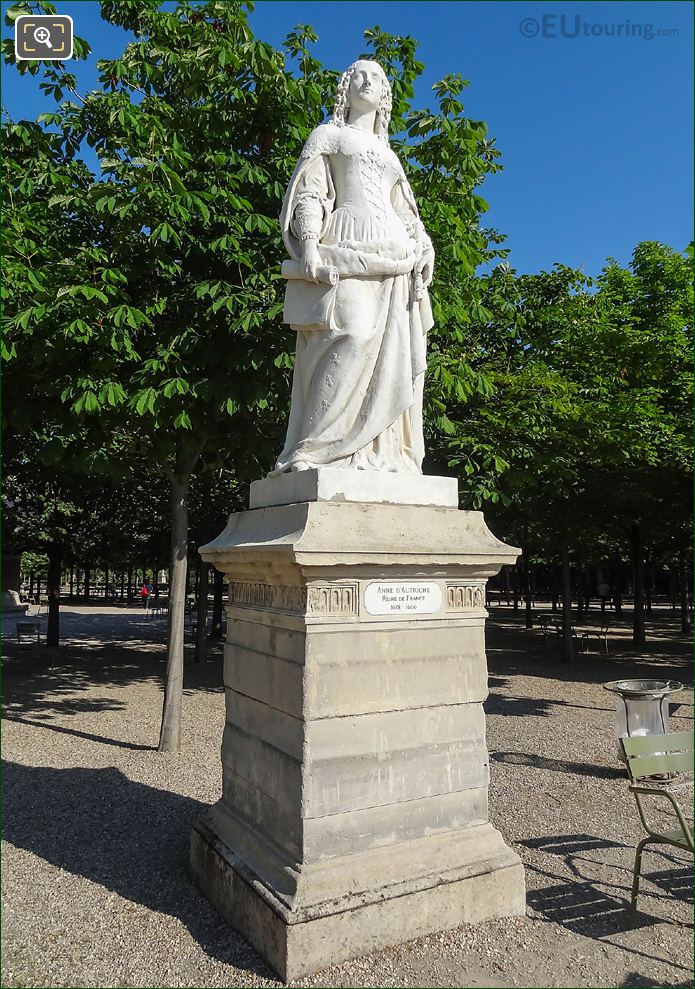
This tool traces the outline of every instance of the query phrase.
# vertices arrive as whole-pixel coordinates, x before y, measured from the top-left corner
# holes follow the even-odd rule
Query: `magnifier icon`
[[[38,43],[46,45],[51,50],[52,46],[50,42],[50,33],[47,27],[37,27],[34,32],[34,38]]]

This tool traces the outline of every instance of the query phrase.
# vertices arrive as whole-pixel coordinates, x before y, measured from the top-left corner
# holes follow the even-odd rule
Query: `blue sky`
[[[419,56],[427,67],[416,88],[416,106],[432,102],[431,84],[447,72],[459,72],[472,83],[465,93],[466,114],[485,121],[503,156],[504,172],[487,180],[483,192],[491,207],[485,221],[507,235],[511,262],[521,273],[547,269],[558,261],[596,275],[608,255],[626,263],[639,240],[655,239],[681,250],[693,236],[693,6],[687,2],[551,2],[410,0],[405,2],[259,0],[250,20],[258,36],[277,45],[297,22],[312,24],[320,36],[315,51],[323,63],[342,70],[364,49],[363,29],[376,24],[393,33],[410,34],[420,41]],[[96,84],[95,58],[116,56],[123,48],[124,34],[101,21],[98,2],[56,2],[58,12],[72,15],[77,33],[88,40],[94,49],[88,64],[74,63],[82,89]],[[15,118],[35,116],[46,108],[35,78],[18,78],[13,69],[3,68],[3,102]]]

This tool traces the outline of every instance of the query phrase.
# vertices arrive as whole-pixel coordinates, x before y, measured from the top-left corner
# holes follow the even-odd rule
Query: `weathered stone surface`
[[[456,508],[458,504],[458,483],[456,478],[415,474],[327,467],[293,472],[266,477],[251,483],[249,505],[251,509],[304,502],[325,501],[337,501],[436,506]]]
[[[295,978],[330,963],[436,929],[523,909],[523,875],[520,862],[487,820],[488,761],[482,703],[486,696],[484,580],[517,553],[491,536],[480,514],[440,508],[317,502],[250,511],[232,517],[224,534],[200,552],[230,580],[228,639],[225,649],[226,723],[222,747],[223,798],[193,830],[192,863],[195,878],[209,897],[285,978]]]
[[[375,849],[387,845],[424,838],[483,824],[487,821],[487,783],[484,786],[375,807],[343,814],[305,820],[303,826],[304,855],[310,861]]]
[[[230,849],[228,844],[218,836],[217,829],[200,820],[193,829],[191,840],[191,864],[194,877],[220,912],[268,961],[285,981],[312,974],[317,969],[437,930],[448,929],[502,915],[523,915],[525,908],[523,869],[517,856],[505,847],[498,833],[489,829],[496,841],[488,841],[484,858],[478,852],[459,856],[454,869],[440,871],[435,885],[429,876],[404,883],[391,883],[385,896],[374,871],[388,872],[381,861],[363,877],[373,885],[368,894],[345,896],[342,901],[324,902],[298,914],[287,907],[287,895],[277,896]],[[337,865],[346,890],[359,867],[342,859]],[[413,858],[412,847],[401,847],[394,873]],[[449,844],[438,845],[440,863],[448,859]],[[473,829],[470,837],[479,842],[484,838]],[[434,862],[421,862],[420,869],[432,869]],[[358,855],[359,866],[366,864]],[[374,852],[368,861],[374,862]]]
[[[21,602],[19,591],[11,590],[3,590],[0,594],[0,609],[3,614],[26,614],[29,609],[29,605]]]
[[[240,638],[247,642],[250,630],[258,628],[259,646],[266,646],[266,626],[240,622],[230,622],[229,641],[225,649],[225,686],[295,717],[335,717],[383,710],[385,702],[399,709],[483,701],[487,694],[487,678],[482,627],[448,623],[445,619],[436,626],[380,629],[367,624],[361,628],[343,628],[340,633],[312,626],[304,638],[304,662],[300,664],[287,657],[297,644],[284,635],[277,639],[282,656],[263,649],[252,649],[235,641]]]
[[[482,580],[497,573],[502,565],[514,562],[519,551],[499,541],[486,526],[481,512],[405,505],[343,503],[332,501],[295,504],[232,514],[223,533],[200,550],[203,557],[223,571],[230,563],[233,583],[242,582],[303,586],[315,568],[314,576],[326,583],[327,567],[347,566],[341,573],[331,572],[331,578],[351,579],[369,576],[373,579],[439,577],[452,581]]]

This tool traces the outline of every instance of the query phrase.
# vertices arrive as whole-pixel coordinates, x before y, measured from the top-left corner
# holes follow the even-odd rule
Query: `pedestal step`
[[[250,509],[304,502],[328,501],[450,507],[458,508],[458,482],[456,478],[403,473],[349,469],[325,468],[280,474],[255,481],[250,485]]]
[[[225,651],[226,725],[222,750],[223,798],[194,826],[190,858],[196,882],[218,909],[285,979],[294,979],[331,964],[441,929],[524,911],[524,882],[521,862],[488,821],[487,792],[489,773],[483,706],[487,691],[484,633],[485,579],[516,559],[517,550],[500,542],[486,527],[481,513],[455,510],[455,481],[326,469],[268,478],[253,486],[252,510],[231,516],[225,532],[200,552],[229,579],[228,636]],[[283,498],[302,502],[261,507]],[[388,504],[407,498],[424,504]]]
[[[430,854],[441,857],[441,868],[408,880],[380,886],[372,874],[372,889],[353,893],[356,870],[347,857],[340,864],[344,871],[344,895],[296,912],[288,909],[264,884],[240,856],[202,819],[195,824],[191,838],[191,867],[195,881],[215,907],[242,936],[257,949],[284,981],[297,979],[334,964],[435,932],[500,916],[521,915],[526,911],[523,869],[518,856],[504,845],[501,835],[488,825],[469,831],[471,853],[452,869],[446,859],[446,836],[430,839]],[[393,852],[402,855],[408,847],[394,845]],[[485,840],[476,843],[476,830]],[[402,862],[406,872],[413,863]]]

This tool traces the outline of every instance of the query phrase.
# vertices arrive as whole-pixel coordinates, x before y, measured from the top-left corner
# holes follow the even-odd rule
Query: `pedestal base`
[[[414,505],[456,508],[458,504],[458,481],[450,477],[372,471],[344,468],[322,468],[281,474],[254,481],[250,486],[250,509],[298,503],[317,502],[387,503],[397,505]]]
[[[30,605],[22,603],[18,592],[11,590],[7,590],[0,593],[0,609],[4,615],[12,614],[18,616],[26,614]]]
[[[226,721],[222,744],[223,796],[192,831],[191,864],[198,885],[219,910],[286,980],[298,977],[330,964],[441,929],[496,916],[522,913],[525,904],[521,861],[487,820],[489,769],[483,705],[487,692],[484,634],[485,579],[518,555],[489,532],[480,513],[442,507],[350,502],[317,498],[310,502],[263,508],[232,515],[224,533],[200,552],[229,578],[227,643],[225,649]]]
[[[221,914],[261,954],[284,981],[300,978],[328,966],[431,933],[500,916],[524,915],[525,891],[523,868],[518,856],[504,845],[501,835],[488,824],[468,830],[469,846],[454,869],[441,869],[381,888],[353,893],[356,876],[348,858],[343,864],[346,868],[344,900],[325,902],[298,916],[293,914],[258,877],[239,854],[229,847],[204,818],[195,823],[191,837],[191,867],[196,883]],[[432,855],[442,858],[448,836],[429,839]],[[399,847],[402,868],[406,874],[412,866],[408,848]]]

